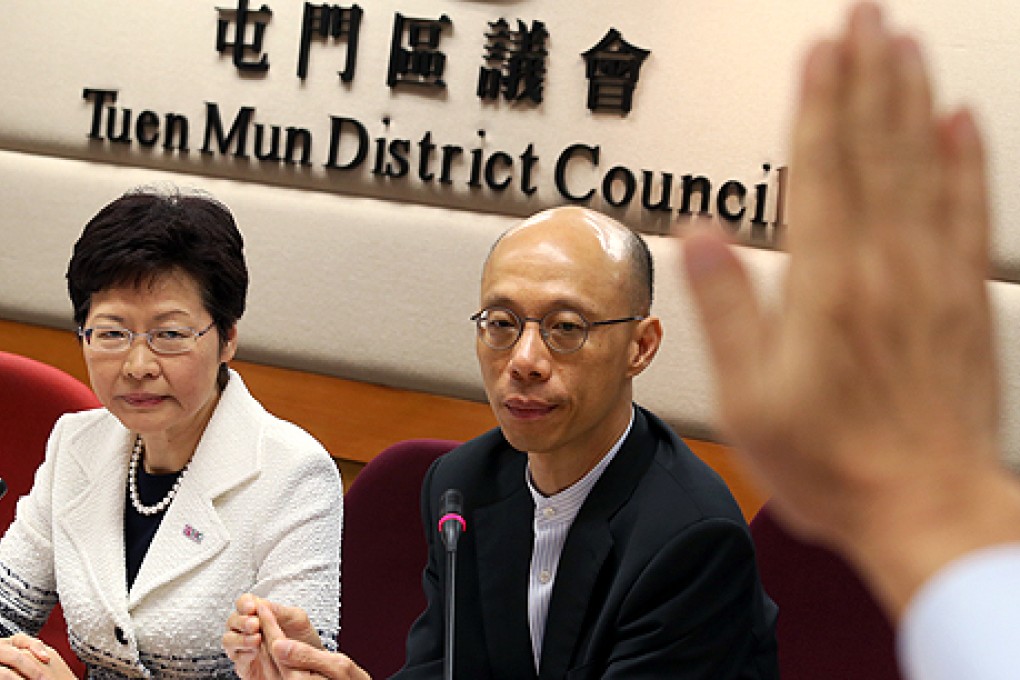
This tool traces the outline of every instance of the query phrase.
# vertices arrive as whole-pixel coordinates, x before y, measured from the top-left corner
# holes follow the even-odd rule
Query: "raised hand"
[[[986,285],[989,222],[982,146],[972,116],[964,110],[941,118],[933,113],[931,88],[919,47],[912,38],[889,32],[876,5],[864,2],[852,10],[842,37],[817,44],[807,57],[792,142],[789,244],[790,259],[783,302],[768,311],[757,306],[746,273],[720,237],[703,232],[689,237],[684,245],[684,268],[701,316],[717,373],[722,427],[775,491],[777,510],[794,529],[834,545],[859,563],[894,615],[933,570],[964,551],[1018,534],[984,511],[991,502],[1018,503],[1017,489],[998,470],[996,366]]]

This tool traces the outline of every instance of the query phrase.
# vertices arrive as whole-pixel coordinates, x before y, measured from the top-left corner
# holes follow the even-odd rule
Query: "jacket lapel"
[[[89,584],[96,602],[101,603],[113,620],[122,621],[127,618],[126,601],[127,597],[125,549],[123,539],[123,522],[127,461],[132,441],[131,434],[111,417],[107,423],[81,432],[71,448],[75,453],[74,463],[81,469],[82,491],[59,512],[56,520],[71,546],[83,579]]]
[[[557,573],[567,575],[564,579],[557,578],[551,598],[544,636],[539,678],[564,678],[570,663],[586,614],[593,604],[591,598],[597,577],[613,544],[607,521],[599,519],[579,524],[575,521],[560,559]]]
[[[611,519],[630,497],[654,458],[656,446],[641,408],[636,408],[631,432],[584,502],[567,536],[557,569],[557,575],[550,601],[540,662],[539,679],[565,678],[573,660],[581,631],[590,610],[600,605],[593,593],[597,579],[613,546],[610,524]]]
[[[524,466],[512,466],[519,474],[517,491],[492,505],[476,509],[473,513],[477,549],[476,566],[479,582],[480,601],[479,605],[483,621],[489,665],[496,677],[519,679],[534,678],[535,672],[528,620],[528,586],[533,539],[532,525],[534,506],[529,492],[524,484]]]
[[[150,545],[128,596],[128,608],[133,608],[154,590],[209,562],[228,545],[231,536],[218,515],[215,504],[217,498],[258,476],[260,469],[262,429],[252,425],[260,420],[261,406],[249,395],[239,375],[231,371],[230,380],[196,449],[188,470]]]
[[[128,594],[128,610],[132,609],[155,589],[164,584],[171,582],[214,558],[229,542],[229,534],[218,517],[210,499],[204,494],[198,484],[183,483],[160,525],[147,551],[133,585]]]

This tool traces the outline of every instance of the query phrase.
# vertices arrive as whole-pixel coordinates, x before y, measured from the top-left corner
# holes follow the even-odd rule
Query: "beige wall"
[[[70,315],[62,278],[71,245],[82,225],[99,207],[132,185],[170,182],[208,189],[232,207],[247,238],[252,277],[250,310],[241,324],[243,358],[445,394],[481,398],[469,316],[475,309],[480,262],[493,238],[519,216],[563,202],[553,180],[557,156],[572,143],[601,146],[600,167],[573,162],[566,178],[571,187],[595,186],[612,166],[663,173],[705,175],[717,189],[726,180],[768,185],[767,214],[773,220],[798,57],[809,36],[838,22],[843,3],[814,0],[668,2],[595,0],[579,3],[528,0],[493,2],[374,0],[365,4],[355,81],[342,87],[334,73],[343,65],[344,43],[312,47],[309,77],[303,83],[295,76],[302,2],[268,0],[273,13],[263,46],[272,66],[265,77],[244,77],[214,48],[218,7],[237,6],[234,1],[206,2],[6,0],[0,8],[0,89],[0,317],[67,327]],[[892,18],[920,27],[947,102],[972,101],[989,132],[998,221],[995,239],[996,283],[992,284],[1006,371],[1004,436],[1010,458],[1020,461],[1020,377],[1016,316],[1020,316],[1020,214],[1012,187],[1020,185],[1020,168],[1012,160],[1020,143],[1020,93],[1013,65],[1019,63],[1020,4],[901,0],[890,3]],[[505,192],[467,187],[467,166],[457,166],[454,185],[442,186],[416,178],[384,179],[370,174],[371,157],[356,171],[326,170],[331,115],[360,121],[373,139],[382,134],[416,143],[427,130],[435,143],[511,153],[519,170],[519,156],[530,143],[536,156],[533,194],[521,193],[519,173]],[[666,347],[638,385],[638,398],[692,436],[709,433],[712,385],[688,300],[678,285],[674,239],[649,235],[659,265],[657,310],[665,319]],[[481,102],[474,93],[486,22],[500,18],[544,21],[550,32],[545,101],[537,107]],[[255,107],[255,122],[307,128],[313,137],[312,166],[302,167],[200,153],[207,101],[217,103],[227,123],[242,105]],[[394,14],[450,17],[454,25],[442,37],[448,87],[439,96],[384,84]],[[117,89],[119,107],[185,115],[191,123],[188,154],[88,139],[94,109],[81,95],[84,88]],[[585,108],[583,51],[593,46],[611,26],[651,54],[643,66],[630,115],[592,114]],[[746,251],[764,291],[776,289],[785,257],[764,247]],[[667,231],[675,214],[665,220],[633,207],[613,213],[649,234]],[[597,196],[591,207],[608,208]],[[749,238],[746,218],[739,235]]]

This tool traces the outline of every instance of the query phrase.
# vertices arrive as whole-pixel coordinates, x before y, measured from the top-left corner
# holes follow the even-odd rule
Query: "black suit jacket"
[[[406,666],[394,677],[404,680],[442,677],[444,623],[445,551],[437,530],[440,495],[450,487],[463,492],[467,531],[460,539],[457,562],[455,676],[458,680],[624,678],[681,678],[689,680],[770,680],[778,678],[774,631],[776,608],[764,593],[757,573],[752,542],[743,516],[725,484],[658,418],[638,407],[630,434],[580,509],[564,545],[551,597],[538,674],[534,668],[527,613],[529,571],[533,540],[534,503],[525,483],[526,454],[512,448],[497,428],[437,459],[424,480],[421,509],[430,552],[423,578],[428,607],[409,632]]]

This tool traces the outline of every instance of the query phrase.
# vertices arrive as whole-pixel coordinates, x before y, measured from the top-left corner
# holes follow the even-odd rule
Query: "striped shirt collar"
[[[525,469],[526,483],[534,501],[536,510],[536,517],[540,512],[541,508],[553,505],[557,508],[556,519],[562,522],[564,517],[572,521],[593,487],[602,475],[609,464],[622,446],[632,428],[634,420],[634,410],[632,406],[628,424],[622,435],[593,468],[583,477],[572,485],[553,495],[547,497],[539,491],[533,482],[530,470],[530,463]]]

